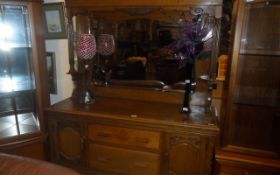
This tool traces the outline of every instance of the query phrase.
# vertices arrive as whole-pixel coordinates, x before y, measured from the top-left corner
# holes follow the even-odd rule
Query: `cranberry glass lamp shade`
[[[76,45],[76,49],[77,57],[84,62],[84,78],[82,79],[83,81],[83,88],[78,90],[77,93],[77,97],[76,97],[78,102],[84,104],[89,104],[93,102],[94,101],[94,97],[89,87],[89,70],[87,69],[91,68],[88,66],[92,63],[88,61],[91,60],[94,56],[96,53],[96,43],[94,35],[90,34],[79,34],[77,37]]]
[[[93,58],[96,52],[96,44],[94,35],[90,34],[79,34],[77,38],[77,42],[76,49],[78,58],[84,60],[88,60]]]
[[[97,51],[100,55],[107,56],[112,54],[115,50],[115,43],[113,35],[107,34],[100,34],[97,39]]]

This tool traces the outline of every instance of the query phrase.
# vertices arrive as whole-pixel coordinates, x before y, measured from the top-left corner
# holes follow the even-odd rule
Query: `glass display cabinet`
[[[241,2],[240,6],[243,10],[237,24],[240,27],[236,29],[235,45],[232,60],[231,74],[230,81],[227,114],[227,125],[229,130],[226,144],[241,147],[245,147],[254,152],[258,150],[265,150],[268,155],[279,157],[279,144],[280,122],[279,118],[280,96],[280,72],[279,68],[280,64],[280,31],[279,27],[280,23],[279,19],[280,11],[279,3],[266,1],[267,2],[245,3]]]
[[[13,146],[17,145],[15,142],[29,143],[32,140],[36,142],[41,142],[42,132],[44,129],[43,107],[49,104],[47,79],[47,71],[44,50],[44,45],[42,25],[40,25],[42,21],[41,1],[37,1],[1,1],[0,4],[0,127],[0,149],[6,150],[6,146],[1,146],[1,143],[9,142],[9,150],[11,150]]]
[[[280,1],[241,0],[236,1],[237,13],[233,51],[231,61],[231,69],[229,77],[229,83],[227,95],[227,99],[224,104],[224,109],[222,119],[222,150],[227,151],[234,154],[225,159],[220,157],[226,156],[225,152],[217,156],[219,161],[222,165],[222,173],[236,174],[234,168],[230,169],[225,168],[230,164],[234,165],[233,161],[234,157],[239,157],[241,162],[235,163],[239,170],[243,169],[244,173],[251,174],[279,174],[280,170],[279,164],[280,152],[280,71],[280,22],[279,18],[280,14]],[[251,164],[248,161],[255,162]],[[226,164],[225,160],[229,161]],[[257,164],[264,166],[258,166]]]

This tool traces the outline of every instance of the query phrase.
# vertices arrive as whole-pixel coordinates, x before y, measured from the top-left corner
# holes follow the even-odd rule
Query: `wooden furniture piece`
[[[43,107],[49,105],[48,82],[47,71],[44,47],[42,16],[42,0],[23,0],[19,1],[11,0],[4,0],[0,2],[1,19],[0,22],[1,27],[0,50],[0,58],[1,62],[0,71],[0,82],[1,86],[0,93],[0,151],[44,159],[44,144],[46,137],[44,130],[44,126]]]
[[[166,87],[157,81],[149,81],[142,83],[138,81],[130,83],[124,82],[113,82],[121,86],[99,86],[91,85],[97,99],[90,105],[78,104],[75,99],[80,91],[74,91],[72,98],[61,102],[45,109],[45,113],[47,117],[50,141],[51,160],[56,163],[75,168],[84,174],[105,175],[129,174],[140,175],[211,175],[211,170],[215,140],[219,130],[216,121],[216,117],[205,105],[206,98],[197,92],[192,99],[191,113],[184,115],[181,111],[184,94],[179,90],[172,91],[161,87]],[[109,0],[105,1],[95,0],[65,0],[69,27],[69,54],[70,72],[78,90],[84,80],[93,84],[92,77],[80,78],[83,63],[78,61],[75,51],[75,38],[76,34],[88,33],[101,34],[101,32],[108,32],[104,26],[108,25],[111,33],[118,33],[120,21],[131,19],[148,19],[149,25],[145,30],[153,33],[152,23],[160,18],[170,18],[174,24],[179,20],[183,11],[193,19],[189,6],[202,7],[192,11],[210,11],[213,15],[221,9],[222,0],[180,0],[175,2],[167,0],[146,0],[124,1]],[[125,44],[132,45],[131,41],[141,44],[153,45],[147,36],[153,36],[141,33],[134,33]],[[103,20],[96,20],[103,17],[109,20],[109,25]],[[170,26],[170,23],[164,23],[160,26]],[[164,12],[172,12],[171,17]],[[132,85],[125,88],[126,83]],[[178,29],[177,25],[171,27]],[[140,30],[142,24],[140,20]]]
[[[222,146],[216,155],[216,158],[218,170],[217,174],[221,175],[226,174],[230,175],[245,174],[276,175],[280,174],[280,144],[279,140],[280,136],[280,73],[279,69],[280,63],[280,23],[279,19],[280,5],[279,1],[265,1],[261,0],[251,1],[239,0],[235,2],[234,14],[236,15],[233,49],[231,60],[230,75],[226,91],[227,97],[223,104],[221,120],[221,129],[222,133],[221,142]]]
[[[141,175],[145,174],[154,175],[211,175],[211,170],[215,140],[218,133],[216,118],[212,113],[205,111],[205,106],[192,106],[192,113],[188,114],[184,114],[180,112],[181,106],[173,102],[169,103],[163,102],[114,97],[107,97],[101,95],[97,97],[95,102],[89,105],[78,104],[69,99],[67,99],[50,107],[45,110],[49,126],[51,158],[53,162],[77,169],[84,174],[104,175],[129,174]],[[110,90],[111,86],[106,88]]]

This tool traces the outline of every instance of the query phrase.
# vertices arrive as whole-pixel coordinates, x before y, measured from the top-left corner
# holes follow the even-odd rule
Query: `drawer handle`
[[[144,163],[135,163],[134,166],[138,168],[148,168],[148,165]]]
[[[136,136],[135,141],[139,143],[146,144],[150,142],[150,139],[146,138],[137,137]]]
[[[111,137],[112,134],[111,133],[103,132],[98,132],[97,135],[99,137],[107,137],[105,138],[110,137]]]

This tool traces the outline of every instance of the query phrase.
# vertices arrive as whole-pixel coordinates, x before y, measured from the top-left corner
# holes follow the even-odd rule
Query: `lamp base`
[[[184,113],[188,113],[192,112],[190,110],[190,100],[191,96],[190,98],[191,94],[191,81],[190,79],[186,79],[185,82],[185,91],[183,104],[182,111]]]
[[[89,90],[78,90],[80,91],[75,91],[72,95],[72,99],[78,103],[83,104],[90,104],[94,102],[95,100],[93,93]]]

